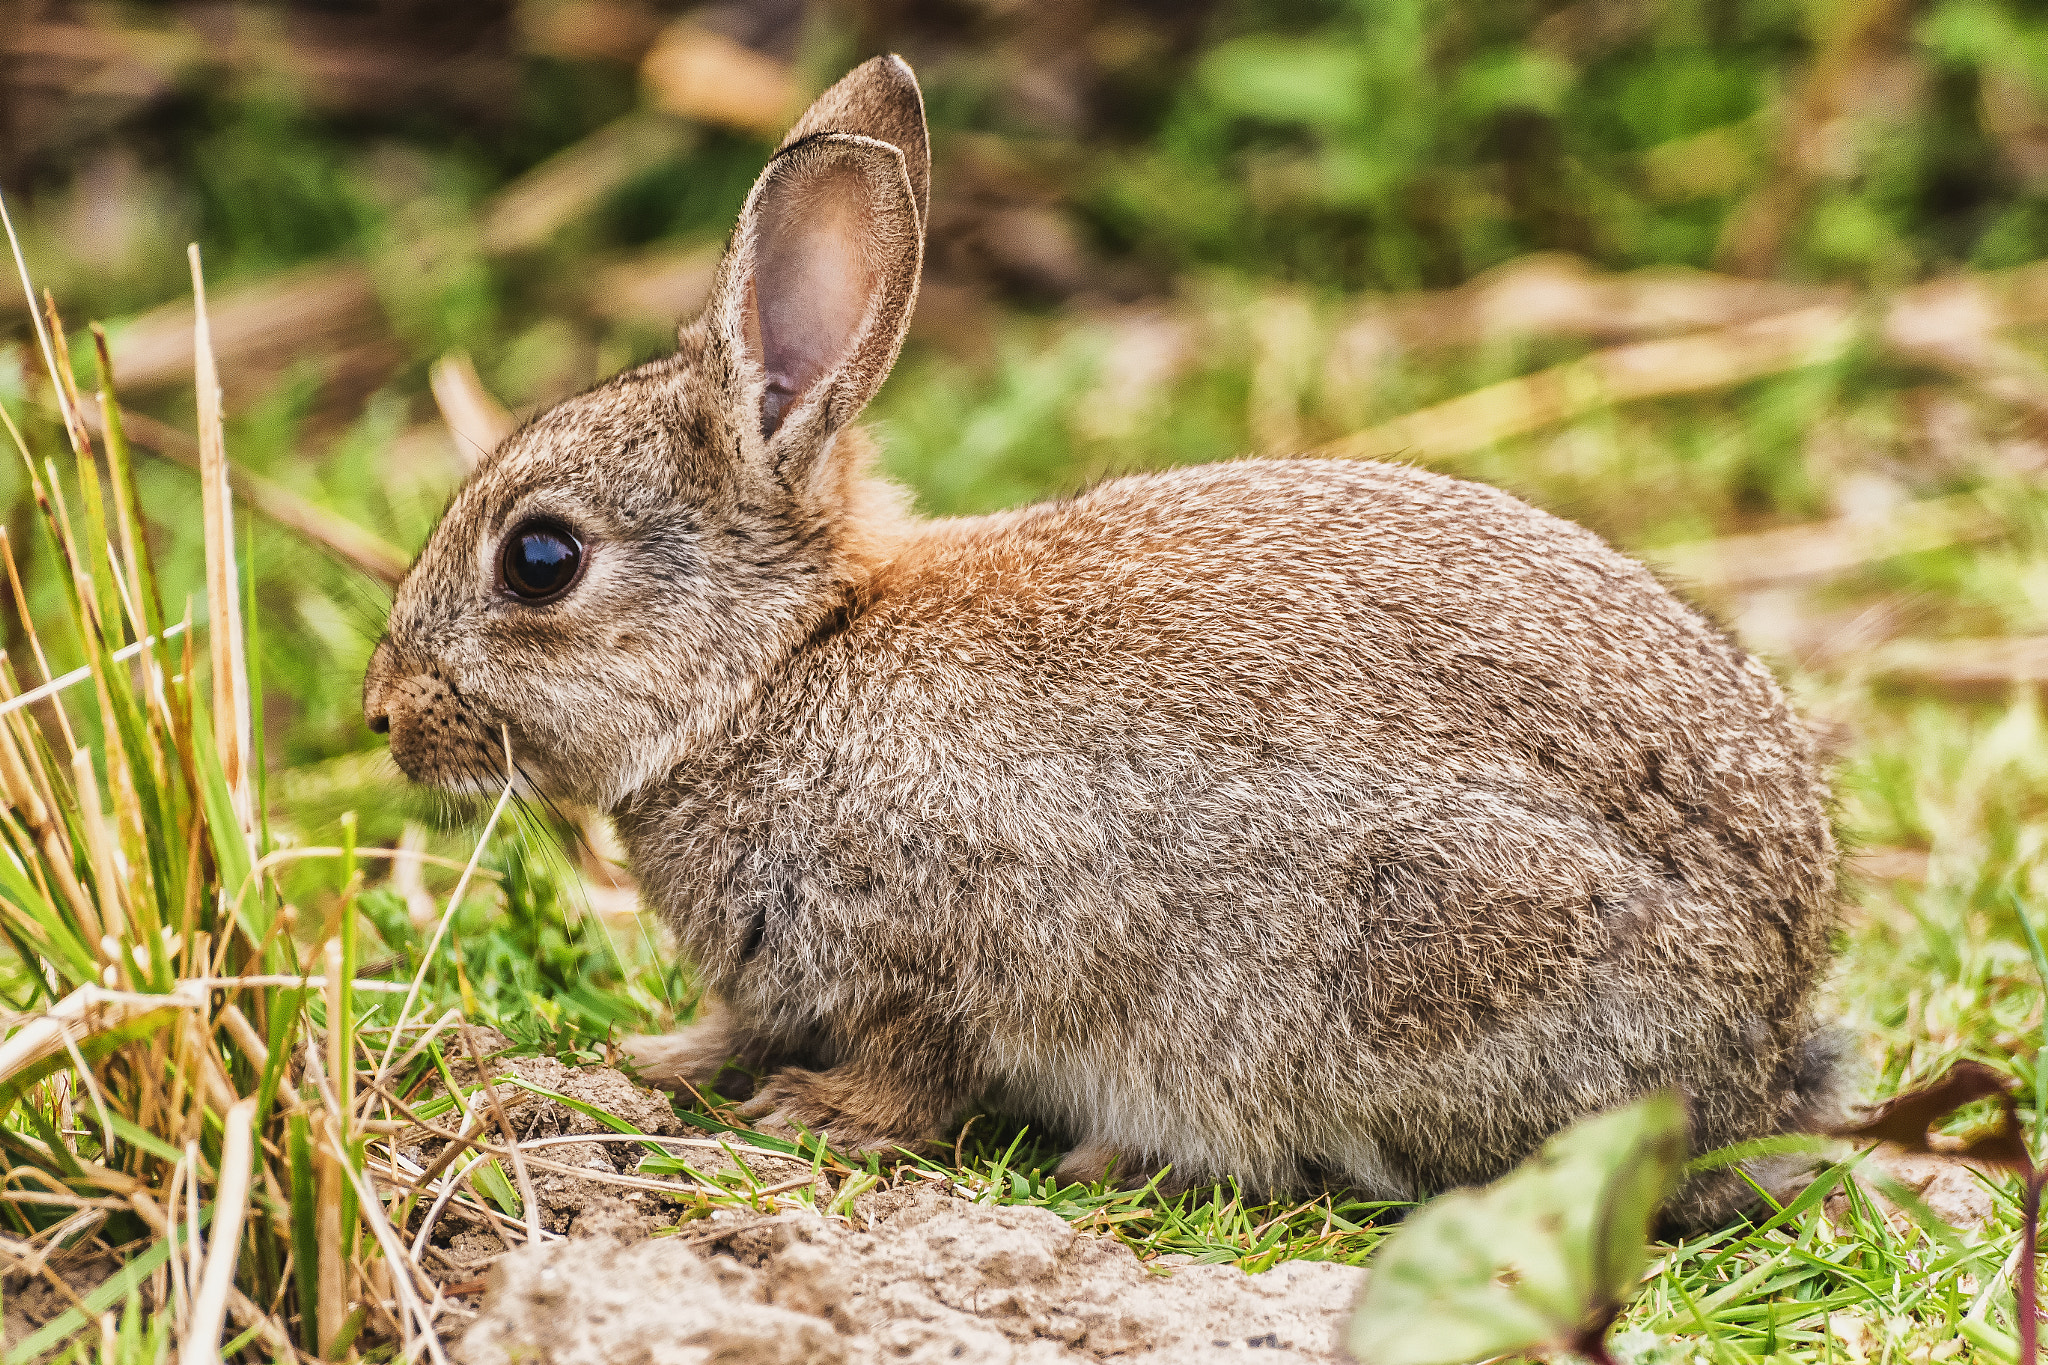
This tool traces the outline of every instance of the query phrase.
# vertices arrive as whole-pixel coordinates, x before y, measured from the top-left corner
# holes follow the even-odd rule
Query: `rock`
[[[1966,1233],[1980,1229],[1994,1216],[1994,1199],[1982,1176],[1963,1163],[1937,1155],[1905,1152],[1885,1144],[1869,1157],[1858,1170],[1858,1177],[1882,1199],[1883,1185],[1868,1179],[1875,1174],[1890,1177],[1915,1193],[1937,1217]]]

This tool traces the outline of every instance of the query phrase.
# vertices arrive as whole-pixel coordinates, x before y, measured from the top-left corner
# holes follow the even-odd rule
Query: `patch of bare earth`
[[[1337,1340],[1364,1273],[1343,1265],[1291,1261],[1254,1277],[1233,1266],[1146,1264],[1114,1238],[1081,1231],[1042,1208],[976,1206],[942,1182],[909,1178],[854,1200],[851,1217],[729,1209],[677,1225],[678,1207],[665,1196],[605,1179],[633,1174],[647,1150],[570,1106],[502,1081],[496,1091],[510,1127],[531,1155],[591,1172],[531,1171],[545,1240],[528,1246],[520,1221],[479,1205],[446,1207],[431,1234],[424,1268],[457,1297],[443,1306],[444,1331],[464,1365],[860,1365],[872,1362],[1045,1365],[1107,1361],[1152,1365],[1339,1361]],[[605,1068],[572,1069],[550,1059],[491,1056],[504,1040],[478,1028],[487,1076],[508,1075],[606,1111],[646,1133],[675,1139],[667,1148],[710,1176],[743,1162],[752,1188],[788,1191],[805,1182],[810,1166],[683,1129],[665,1097]],[[443,1143],[429,1137],[402,1145],[408,1162],[433,1165]],[[834,1197],[829,1178],[819,1175],[812,1195],[822,1205]],[[466,1058],[452,1073],[465,1090],[476,1077]]]
[[[1119,1241],[1082,1232],[1042,1208],[977,1206],[927,1185],[881,1193],[860,1210],[865,1230],[809,1213],[683,1228],[678,1234],[627,1244],[608,1237],[525,1246],[497,1261],[479,1317],[458,1344],[457,1358],[467,1365],[623,1365],[717,1361],[724,1365],[924,1365],[1059,1365],[1066,1362],[1197,1363],[1337,1361],[1339,1329],[1364,1272],[1328,1263],[1291,1262],[1254,1276],[1231,1266],[1146,1267]]]

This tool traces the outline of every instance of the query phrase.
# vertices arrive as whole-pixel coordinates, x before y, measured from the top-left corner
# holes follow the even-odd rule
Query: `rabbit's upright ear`
[[[712,345],[726,356],[727,393],[742,453],[761,456],[778,479],[792,486],[802,482],[836,432],[856,416],[889,374],[910,318],[920,273],[929,160],[921,96],[909,66],[893,55],[865,62],[818,98],[754,185],[720,272],[707,315]]]

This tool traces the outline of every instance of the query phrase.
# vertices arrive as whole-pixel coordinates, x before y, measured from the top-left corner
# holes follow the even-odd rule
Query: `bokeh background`
[[[933,238],[911,345],[871,414],[887,466],[935,516],[1000,508],[1131,469],[1299,449],[1413,460],[1504,485],[1641,553],[1780,668],[1838,750],[1843,829],[1857,850],[1837,1005],[1884,1083],[1968,1053],[2035,1077],[2042,992],[2017,919],[2039,860],[2048,748],[2035,692],[2048,662],[2048,16],[2020,0],[850,0],[690,6],[646,0],[407,0],[162,4],[0,0],[0,176],[31,270],[63,308],[82,384],[96,386],[84,321],[104,320],[169,585],[199,586],[188,241],[201,244],[247,517],[274,817],[287,836],[321,841],[343,809],[361,811],[366,839],[462,842],[467,811],[405,789],[358,715],[357,692],[395,563],[403,563],[496,425],[660,352],[698,305],[741,198],[795,109],[861,56],[899,50],[920,72],[935,135]],[[605,881],[602,832],[573,812],[540,812],[590,879],[516,876],[478,902],[463,987],[576,1045],[677,998],[659,969],[635,992],[570,930],[540,928],[564,895],[629,913],[630,889]],[[0,400],[39,451],[61,449],[24,302],[0,289]],[[13,466],[0,467],[0,499],[34,599],[59,591]],[[367,901],[402,955],[409,888],[383,887]],[[509,904],[527,937],[488,934]]]

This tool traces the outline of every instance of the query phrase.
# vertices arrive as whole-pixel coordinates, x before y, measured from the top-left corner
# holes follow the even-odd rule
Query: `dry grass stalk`
[[[642,77],[658,107],[675,114],[769,138],[779,137],[788,125],[802,93],[790,69],[780,61],[706,29],[685,18],[665,29],[642,65]]]
[[[484,455],[497,448],[514,430],[516,423],[511,413],[487,389],[468,355],[455,352],[436,361],[430,373],[430,386],[439,411],[454,440],[458,456],[467,469],[474,470]]]
[[[1822,579],[1896,557],[1994,537],[2001,533],[2001,523],[1976,498],[1961,496],[1907,505],[1880,522],[1853,518],[1732,535],[1653,551],[1649,558],[1680,581],[1718,591],[1748,591],[1771,586]]]
[[[253,1123],[257,1104],[253,1098],[237,1100],[225,1114],[221,1168],[215,1187],[215,1215],[206,1258],[180,1348],[179,1365],[216,1365],[221,1359],[221,1338],[241,1244],[242,1223],[248,1207],[253,1163]]]
[[[518,11],[522,39],[528,50],[571,60],[603,59],[624,62],[637,62],[657,37],[663,24],[659,14],[649,7],[620,0],[565,0],[545,5],[522,5]]]
[[[485,1084],[483,1091],[495,1123],[505,1139],[514,1171],[525,1219],[528,1241],[538,1244],[542,1239],[539,1205],[517,1133],[511,1124],[495,1084]],[[469,1052],[480,1081],[485,1075],[484,1054],[477,1044],[473,1030],[465,1023],[462,1030],[465,1045]]]
[[[1712,391],[1792,369],[1828,362],[1844,354],[1857,335],[1853,317],[1844,307],[1820,305],[1703,334],[1634,343],[1489,386],[1316,447],[1307,454],[1334,458],[1441,460],[1466,454],[1610,407],[1644,399]]]
[[[1610,275],[1595,271],[1583,258],[1545,251],[1522,257],[1483,273],[1457,288],[1396,295],[1370,300],[1343,326],[1339,344],[1366,342],[1372,350],[1425,350],[1473,347],[1509,338],[1575,337],[1615,343],[1733,326],[1847,298],[1845,290],[1663,267]]]
[[[1821,303],[1688,335],[1622,345],[1465,394],[1323,444],[1307,454],[1330,457],[1432,461],[1454,458],[1621,404],[1713,391],[1842,358],[1866,331],[1855,300]],[[2003,328],[2032,324],[2048,318],[2048,262],[1996,274],[1935,281],[1904,292],[1885,303],[1869,335],[1904,361],[1939,367],[2004,401],[2037,413],[2048,413],[2048,367],[1994,335]],[[1575,318],[1581,310],[1574,306],[1552,312]]]
[[[611,322],[664,330],[700,313],[708,297],[722,250],[720,243],[705,243],[682,247],[663,246],[612,260],[598,268],[586,304],[598,316]]]
[[[348,1149],[346,1128],[337,1126],[330,1139],[317,1144],[315,1161],[318,1183],[317,1227],[319,1252],[317,1319],[324,1339],[313,1344],[314,1353],[324,1359],[341,1358],[336,1348],[348,1312],[349,1289],[346,1259],[343,1197]],[[345,982],[340,941],[331,938],[324,947],[325,967],[324,991],[328,1010],[326,1073],[331,1082],[353,1071],[353,1061],[347,1050]],[[332,1106],[334,1113],[346,1113],[338,1093]]]
[[[250,707],[233,518],[233,506],[224,441],[220,383],[213,350],[199,249],[195,243],[188,250],[194,293],[193,329],[203,513],[206,529],[206,563],[216,744],[220,764],[245,835],[253,834],[254,820],[246,762],[252,742]]]
[[[497,256],[541,248],[564,227],[587,214],[626,183],[687,151],[693,140],[690,130],[658,115],[628,114],[549,158],[497,194],[485,208],[481,229],[483,249]]]
[[[510,802],[515,790],[515,773],[508,730],[503,735],[506,765],[506,783],[485,824],[469,863],[464,869],[432,936],[423,951],[420,963],[395,1021],[395,1026],[375,1074],[375,1083],[382,1086],[391,1073],[393,1057],[403,1030],[410,1021],[413,1008],[427,973],[452,922],[491,835]]]
[[[208,323],[218,363],[246,376],[275,373],[282,361],[346,350],[383,332],[385,324],[369,273],[359,265],[315,265],[229,290],[213,302]],[[195,318],[192,304],[171,302],[117,329],[111,337],[111,353],[125,393],[150,392],[182,384],[195,366]]]
[[[1957,701],[1995,701],[2009,698],[2015,688],[2041,688],[2048,685],[2048,636],[1946,640],[1897,640],[1872,653],[1864,665],[1874,677],[1897,684],[1932,691]]]
[[[0,1042],[0,1083],[6,1082],[100,1034],[122,1029],[161,1011],[203,1008],[200,1000],[186,993],[143,994],[84,984],[29,1020]]]
[[[233,494],[261,516],[323,548],[342,563],[387,586],[395,586],[411,562],[404,552],[367,530],[273,480],[229,462],[228,481]],[[199,443],[167,424],[138,413],[123,410],[118,417],[125,432],[135,443],[196,472],[202,468]],[[106,430],[105,418],[88,413],[87,425],[98,434]]]
[[[394,862],[390,884],[402,897],[407,908],[408,916],[416,931],[425,932],[438,918],[439,910],[423,879],[423,861],[419,858],[402,858]],[[426,830],[416,822],[408,821],[402,831],[397,851],[415,854],[423,853],[426,843]]]

